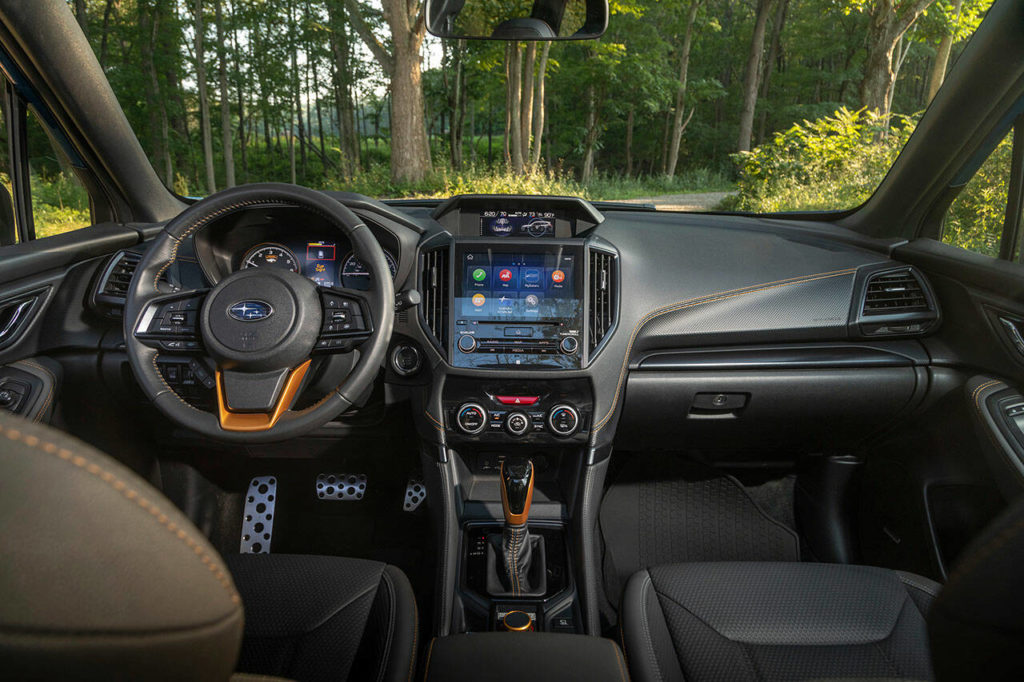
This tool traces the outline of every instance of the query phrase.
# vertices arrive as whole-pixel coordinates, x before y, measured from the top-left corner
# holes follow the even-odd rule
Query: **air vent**
[[[135,271],[142,258],[141,254],[129,251],[120,251],[112,257],[104,271],[101,279],[97,286],[96,302],[110,306],[123,307]]]
[[[860,332],[864,336],[920,335],[931,330],[939,317],[937,303],[924,276],[910,267],[870,274],[866,281],[859,319]]]
[[[600,345],[615,324],[616,316],[616,258],[613,254],[591,248],[589,255],[589,309],[588,313],[589,333],[589,349],[591,353]]]
[[[921,283],[911,270],[906,269],[876,274],[868,279],[862,312],[866,316],[925,312],[931,309],[928,298]]]
[[[448,339],[449,275],[449,251],[447,246],[426,252],[423,256],[422,283],[423,298],[421,309],[425,325],[439,345],[443,352],[446,352]]]

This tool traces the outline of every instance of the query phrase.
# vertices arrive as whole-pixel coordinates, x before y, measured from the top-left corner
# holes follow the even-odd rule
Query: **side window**
[[[942,233],[942,242],[995,258],[1014,260],[1019,258],[1017,242],[1020,234],[1020,191],[1012,191],[1013,183],[1019,183],[1020,170],[1013,171],[1014,133],[1012,129],[995,148],[959,193],[947,212]]]
[[[16,243],[18,234],[13,205],[13,189],[9,150],[7,143],[8,133],[6,114],[3,107],[0,107],[0,245],[4,245]]]
[[[92,224],[88,194],[75,173],[62,148],[53,139],[35,111],[29,108],[26,127],[29,174],[33,220],[36,238],[43,238],[79,229]]]

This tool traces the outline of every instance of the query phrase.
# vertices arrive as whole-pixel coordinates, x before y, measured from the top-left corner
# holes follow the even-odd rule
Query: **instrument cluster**
[[[299,242],[284,243],[267,241],[253,245],[242,256],[239,269],[258,267],[283,268],[307,277],[319,286],[330,288],[338,287],[359,290],[368,290],[370,286],[370,272],[349,247],[334,241],[307,239]],[[384,253],[392,278],[396,276],[398,263],[394,255],[385,247]]]

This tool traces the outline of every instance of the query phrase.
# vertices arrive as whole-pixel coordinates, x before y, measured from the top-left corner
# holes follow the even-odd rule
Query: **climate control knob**
[[[578,430],[580,423],[580,416],[577,410],[573,406],[566,404],[561,404],[553,407],[550,411],[548,417],[548,425],[552,433],[557,436],[566,437],[573,435]]]
[[[506,417],[505,424],[505,428],[511,435],[518,436],[522,436],[529,430],[531,423],[529,417],[525,414],[521,412],[512,412]]]
[[[579,342],[577,338],[568,335],[561,340],[559,347],[562,353],[568,355],[572,355],[576,354],[579,348]]]
[[[478,345],[476,339],[470,335],[464,335],[459,338],[457,345],[459,350],[465,353],[471,353],[475,351]]]
[[[459,407],[456,418],[456,421],[460,429],[465,433],[471,435],[476,435],[483,431],[487,425],[488,415],[486,410],[478,404],[474,403],[466,403]]]

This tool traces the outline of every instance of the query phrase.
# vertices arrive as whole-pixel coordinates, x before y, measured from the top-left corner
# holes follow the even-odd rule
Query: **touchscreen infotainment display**
[[[456,247],[455,288],[453,315],[454,338],[452,362],[455,366],[496,369],[510,367],[572,369],[581,367],[583,331],[583,249],[580,245],[546,242],[542,245],[520,239],[500,246],[468,242]]]

